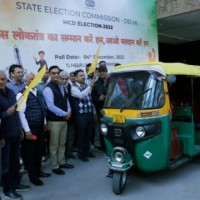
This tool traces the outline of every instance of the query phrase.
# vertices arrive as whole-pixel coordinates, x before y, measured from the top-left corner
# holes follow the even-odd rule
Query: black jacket
[[[104,100],[99,100],[99,97],[102,95],[106,95],[106,91],[105,82],[103,79],[99,78],[98,79],[97,81],[96,81],[92,90],[92,100],[96,110],[98,116],[100,114],[100,110],[103,108],[104,104]]]
[[[21,123],[19,116],[17,111],[16,110],[12,116],[8,116],[7,111],[8,108],[12,106],[16,103],[16,97],[13,91],[9,89],[8,90],[7,86],[5,91],[6,92],[0,91],[0,109],[1,127],[1,136],[3,133],[3,137],[5,138],[16,137],[20,136],[21,130],[22,130]]]
[[[58,84],[51,82],[50,82],[45,86],[48,87],[52,90],[54,97],[54,102],[55,106],[56,106],[66,112],[68,111],[67,104],[66,106],[67,98],[67,94],[65,90],[64,91],[64,97],[62,94],[58,85]],[[50,121],[65,121],[64,117],[57,116],[57,115],[52,112],[47,108],[47,120]]]

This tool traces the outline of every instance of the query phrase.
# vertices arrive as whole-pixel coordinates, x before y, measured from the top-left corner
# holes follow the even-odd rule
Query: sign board
[[[0,28],[0,69],[6,70],[12,64],[20,64],[29,71],[37,72],[40,64],[36,64],[35,60],[39,61],[39,57],[38,52],[43,51],[45,52],[44,58],[49,68],[52,65],[57,65],[61,68],[69,72],[80,68],[85,69],[85,65],[92,62],[97,49],[100,43],[102,43],[98,61],[106,60],[109,71],[117,62],[122,64],[139,61],[154,60],[158,60],[157,16],[156,15],[156,0],[114,0],[28,0],[24,1],[8,0],[0,0],[0,17],[1,21]]]

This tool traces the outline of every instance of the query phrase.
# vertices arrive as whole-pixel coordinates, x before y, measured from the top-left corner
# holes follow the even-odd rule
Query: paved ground
[[[32,185],[32,190],[27,192],[21,193],[26,200],[95,200],[128,200],[132,199],[143,200],[200,200],[200,160],[196,159],[189,163],[188,163],[177,169],[172,171],[167,171],[151,174],[147,174],[141,173],[133,169],[129,173],[127,185],[123,194],[119,195],[115,195],[112,191],[112,179],[104,177],[108,166],[106,159],[102,153],[98,151],[94,151],[97,157],[86,163],[80,161],[76,159],[69,162],[75,165],[75,169],[65,169],[66,174],[63,176],[53,175],[49,178],[43,178],[45,185],[40,187],[30,184],[27,178],[27,174],[24,173],[22,183]],[[44,172],[51,172],[50,161],[43,163]]]

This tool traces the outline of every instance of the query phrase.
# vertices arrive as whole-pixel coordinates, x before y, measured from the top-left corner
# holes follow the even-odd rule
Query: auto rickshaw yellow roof
[[[200,76],[200,66],[194,65],[190,65],[182,63],[173,63],[155,62],[142,62],[138,63],[134,63],[116,66],[112,71],[113,72],[128,72],[135,71],[148,70],[156,71],[165,76],[168,75],[183,75],[196,76]]]

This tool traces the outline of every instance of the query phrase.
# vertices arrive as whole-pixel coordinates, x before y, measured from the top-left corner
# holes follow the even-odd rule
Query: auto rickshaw
[[[181,63],[144,62],[146,63],[138,63],[116,66],[110,74],[108,82],[107,95],[105,101],[104,108],[102,112],[103,116],[100,124],[101,134],[103,134],[108,156],[109,169],[112,173],[112,186],[114,194],[121,194],[126,186],[127,176],[127,171],[133,166],[143,172],[155,172],[160,170],[173,169],[189,161],[196,155],[200,154],[200,122],[200,115],[200,99],[199,95],[200,81],[200,67]]]

